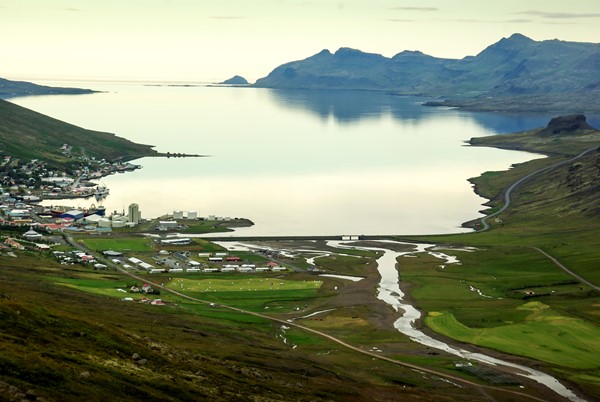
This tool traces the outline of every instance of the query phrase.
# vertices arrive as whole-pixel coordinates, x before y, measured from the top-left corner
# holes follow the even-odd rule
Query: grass
[[[151,401],[167,400],[388,400],[400,392],[409,399],[438,400],[449,393],[467,400],[477,400],[476,392],[448,389],[442,384],[430,385],[417,373],[347,351],[325,339],[295,329],[285,330],[288,345],[279,337],[281,326],[266,320],[220,308],[174,298],[171,306],[161,307],[122,302],[112,297],[114,289],[128,285],[129,279],[116,274],[88,272],[85,268],[60,266],[49,260],[26,253],[15,259],[5,259],[0,272],[0,379],[22,390],[34,389],[41,398],[66,400],[129,400],[133,397]],[[302,292],[310,281],[286,281],[287,285],[301,288],[282,292]],[[149,361],[144,365],[137,365],[131,357],[136,352]],[[406,389],[393,384],[398,377],[411,387]]]
[[[87,130],[52,118],[0,99],[0,141],[3,145],[3,154],[27,160],[34,159],[44,160],[52,166],[59,166],[63,167],[74,164],[73,160],[62,156],[59,150],[62,145],[66,143],[73,146],[73,150],[85,149],[86,155],[109,160],[123,159],[129,160],[144,156],[157,155],[151,146],[136,144],[123,138],[118,137],[113,134]],[[33,148],[31,144],[37,144]]]
[[[116,237],[108,238],[104,237],[102,238],[98,237],[94,238],[87,237],[78,239],[78,241],[82,243],[91,250],[102,251],[111,250],[121,252],[131,251],[134,252],[150,252],[154,251],[154,244],[152,240],[148,238],[136,237]]]
[[[315,265],[320,269],[331,273],[354,276],[360,276],[365,274],[370,269],[376,266],[375,260],[370,257],[365,257],[360,255],[354,256],[331,255],[320,257],[315,259]],[[341,252],[345,253],[346,249]]]
[[[241,277],[237,276],[235,278],[219,279],[191,279],[181,278],[173,279],[168,285],[169,288],[186,292],[235,292],[239,290],[252,291],[267,291],[272,290],[277,291],[315,289],[321,288],[323,281],[294,281],[277,278],[246,276]]]
[[[196,234],[205,233],[209,233],[230,232],[234,230],[230,228],[239,227],[246,227],[254,225],[250,220],[244,219],[239,219],[225,221],[209,220],[184,220],[181,222],[188,227],[181,232],[186,233],[192,233]]]
[[[191,279],[177,278],[166,284],[169,288],[184,292],[189,295],[200,299],[253,311],[275,313],[287,313],[294,310],[297,306],[302,306],[317,297],[322,281],[310,281],[288,280],[279,278],[259,277],[255,275],[231,276],[226,279],[222,277],[213,277],[209,279]]]
[[[435,331],[458,340],[518,355],[525,356],[556,365],[577,369],[596,369],[600,367],[600,362],[597,358],[600,354],[600,328],[583,320],[563,315],[553,310],[546,305],[538,302],[528,302],[517,308],[528,313],[523,322],[497,326],[492,328],[469,328],[458,321],[452,313],[444,312],[430,312],[426,319],[426,324]]]
[[[540,248],[556,258],[573,271],[596,285],[600,285],[600,273],[595,262],[600,261],[600,251],[597,240],[600,229],[599,187],[598,182],[600,153],[593,152],[580,159],[534,176],[514,191],[511,207],[495,219],[491,219],[492,229],[488,232],[416,237],[412,239],[458,246],[475,246],[478,250],[471,252],[451,251],[461,259],[462,266],[448,265],[442,270],[439,262],[428,256],[400,260],[401,278],[410,284],[410,294],[424,311],[430,312],[424,322],[432,329],[457,340],[535,359],[543,362],[593,395],[600,394],[600,371],[598,367],[600,319],[597,311],[600,301],[599,293],[562,271],[533,247]],[[488,204],[495,210],[503,205],[503,190],[521,177],[541,167],[553,164],[600,144],[599,132],[585,132],[566,135],[561,138],[544,139],[534,131],[515,135],[497,136],[474,140],[475,144],[544,153],[552,156],[520,164],[505,172],[488,172],[472,180],[478,193],[493,200]],[[469,290],[469,285],[479,289],[485,297]]]

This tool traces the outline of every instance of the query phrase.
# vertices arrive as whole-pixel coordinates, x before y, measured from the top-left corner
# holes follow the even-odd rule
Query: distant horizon
[[[349,47],[343,46],[335,49],[321,49],[303,57],[288,61],[272,67],[266,75],[251,80],[242,73],[236,73],[227,77],[215,78],[211,80],[201,78],[188,80],[162,77],[150,77],[146,78],[132,77],[72,76],[64,76],[28,75],[0,76],[2,78],[18,81],[28,81],[33,82],[37,81],[44,82],[71,82],[75,83],[79,82],[118,83],[147,84],[195,85],[214,85],[233,77],[234,75],[238,75],[248,79],[249,84],[253,84],[258,79],[265,77],[274,69],[280,65],[288,62],[305,59],[314,55],[322,51],[327,50],[333,54],[340,49]],[[524,35],[518,32],[515,32],[509,35],[497,39],[499,40],[490,43],[479,51],[473,54],[468,54],[462,57],[456,58],[446,58],[457,60],[476,55],[490,46],[505,38],[518,34]],[[438,58],[439,56],[426,53],[418,49],[402,49],[391,55],[381,55],[390,58],[399,53],[406,51],[420,51],[425,54]],[[537,40],[523,35],[535,41],[555,40],[564,41],[564,40],[557,38]],[[364,49],[355,49],[365,53],[381,54]],[[596,43],[594,42],[578,42],[581,43]],[[576,42],[574,41],[565,41],[566,42]]]
[[[233,0],[214,2],[181,0],[132,2],[80,0],[0,0],[0,32],[5,39],[0,44],[1,60],[0,77],[11,79],[82,79],[195,82],[221,82],[235,75],[241,75],[251,82],[266,76],[276,67],[284,63],[309,57],[324,49],[334,51],[344,46],[389,57],[404,50],[417,50],[434,57],[458,59],[475,55],[501,38],[520,33],[537,41],[557,39],[565,41],[600,43],[600,2],[573,0],[566,5],[537,0],[508,0],[492,3],[470,0],[445,1],[441,0],[319,0],[256,0],[252,2]]]

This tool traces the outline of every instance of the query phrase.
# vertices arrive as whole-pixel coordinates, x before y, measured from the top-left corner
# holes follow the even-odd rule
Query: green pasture
[[[376,264],[374,259],[369,257],[359,256],[331,255],[320,257],[315,259],[315,265],[320,269],[329,272],[343,275],[360,276],[365,276],[368,271],[376,268]]]
[[[135,295],[126,293],[116,290],[121,289],[126,290],[135,283],[142,285],[132,279],[120,276],[90,274],[82,273],[77,275],[77,277],[60,277],[54,276],[45,278],[55,283],[75,289],[102,296],[117,297],[132,297]]]
[[[154,244],[152,240],[148,238],[136,237],[113,237],[109,238],[105,237],[99,238],[101,237],[94,238],[86,237],[86,238],[77,239],[91,250],[112,250],[121,252],[125,251],[142,252],[148,252],[153,251],[153,246]]]
[[[294,281],[277,278],[265,278],[245,276],[241,277],[237,276],[235,278],[225,279],[212,278],[208,279],[194,279],[180,278],[174,279],[166,286],[171,289],[176,290],[200,299],[255,311],[281,312],[281,310],[288,311],[304,304],[310,299],[316,297],[323,281]]]
[[[524,322],[497,326],[492,328],[470,328],[458,321],[452,313],[446,312],[430,312],[424,321],[433,330],[444,335],[460,341],[490,348],[513,354],[532,358],[556,365],[577,369],[592,369],[600,367],[600,328],[577,318],[564,316],[546,305],[538,302],[530,302],[522,305],[516,309],[526,311],[527,315]]]
[[[202,220],[200,221],[185,221],[187,228],[181,231],[184,233],[192,233],[197,234],[208,233],[229,232],[234,231],[224,225],[223,221],[216,221]]]
[[[581,296],[589,293],[590,287],[581,285],[569,275],[563,272],[550,261],[537,251],[529,248],[503,246],[480,248],[470,252],[457,250],[443,251],[448,254],[456,256],[461,264],[447,264],[442,260],[426,254],[421,254],[414,258],[398,258],[401,279],[412,284],[411,294],[424,307],[439,311],[438,304],[450,301],[473,301],[490,302],[503,299],[521,299],[533,295],[562,295]],[[484,296],[480,295],[470,287],[480,290]]]

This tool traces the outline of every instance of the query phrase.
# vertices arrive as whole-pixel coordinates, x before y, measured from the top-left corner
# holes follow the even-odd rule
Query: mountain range
[[[572,42],[556,40],[536,41],[520,34],[514,34],[488,47],[478,54],[460,59],[435,58],[418,51],[403,51],[390,58],[349,48],[341,48],[334,53],[324,50],[304,60],[290,62],[277,67],[266,77],[257,80],[254,86],[272,88],[381,90],[407,95],[422,95],[449,99],[432,105],[466,106],[472,109],[482,108],[499,109],[530,109],[535,106],[542,110],[558,110],[599,111],[600,107],[597,96],[600,92],[600,44]]]

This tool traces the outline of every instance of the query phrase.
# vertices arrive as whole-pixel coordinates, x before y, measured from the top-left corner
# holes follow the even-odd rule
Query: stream
[[[403,300],[404,294],[400,288],[399,272],[396,267],[398,256],[427,252],[438,258],[446,259],[447,262],[451,261],[458,262],[458,260],[439,252],[433,253],[426,250],[436,246],[429,244],[417,244],[388,241],[384,242],[399,244],[413,244],[417,250],[405,252],[398,252],[383,248],[361,247],[349,245],[343,241],[329,241],[327,245],[342,249],[352,249],[367,250],[383,252],[382,256],[377,259],[378,268],[381,278],[378,289],[378,298],[391,306],[396,312],[402,312],[402,316],[394,322],[394,327],[413,341],[426,346],[437,349],[468,360],[472,360],[487,364],[508,367],[515,369],[515,373],[544,385],[558,394],[574,402],[586,401],[579,397],[553,377],[540,371],[524,366],[502,360],[480,353],[476,353],[463,349],[456,348],[429,336],[414,327],[414,323],[421,317],[421,313],[412,305]]]

